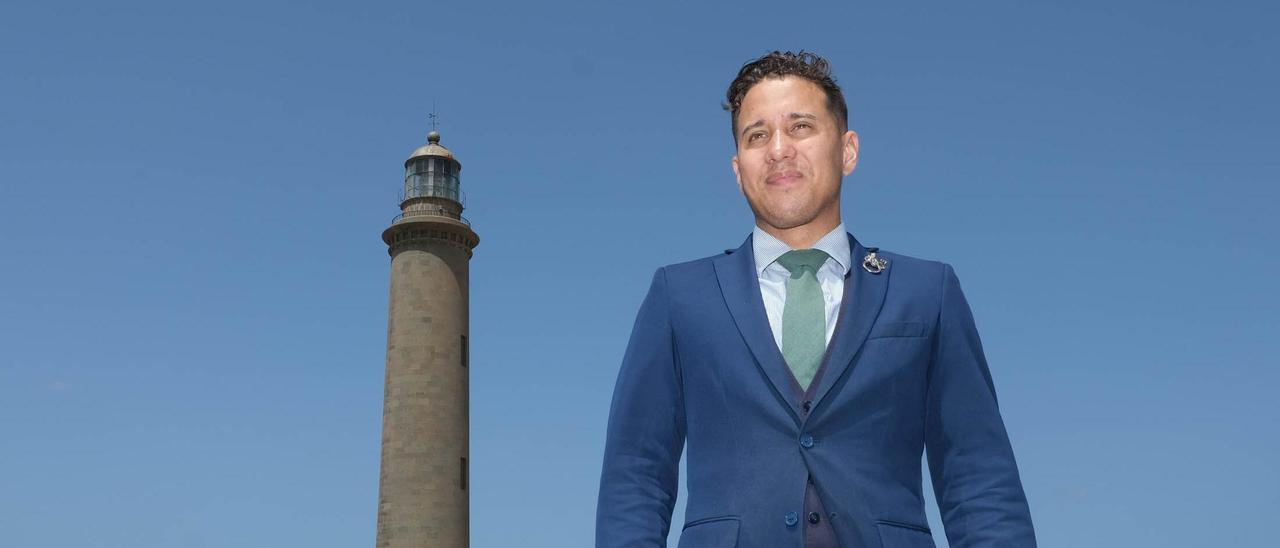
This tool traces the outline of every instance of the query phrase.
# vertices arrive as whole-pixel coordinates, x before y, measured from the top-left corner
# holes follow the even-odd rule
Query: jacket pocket
[[[723,516],[696,520],[685,524],[679,539],[678,548],[736,548],[740,521],[738,516]]]
[[[909,321],[900,321],[898,322],[879,322],[872,329],[868,337],[870,339],[896,337],[921,337],[925,336],[925,325],[923,322]]]
[[[884,520],[878,520],[876,524],[883,548],[936,548],[931,532],[927,526]]]

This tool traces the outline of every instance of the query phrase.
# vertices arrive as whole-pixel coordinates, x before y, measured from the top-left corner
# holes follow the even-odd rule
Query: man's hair
[[[802,50],[798,53],[780,52],[775,50],[744,65],[728,88],[726,95],[727,103],[723,104],[723,108],[731,113],[731,125],[736,144],[738,139],[737,130],[737,121],[743,98],[752,87],[766,78],[780,79],[787,76],[797,76],[808,80],[819,86],[824,92],[828,109],[836,119],[838,127],[843,131],[848,127],[847,105],[841,90],[831,75],[830,67],[827,60],[816,54]]]

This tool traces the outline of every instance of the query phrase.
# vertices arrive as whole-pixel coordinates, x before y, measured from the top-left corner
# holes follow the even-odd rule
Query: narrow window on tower
[[[466,457],[461,457],[460,472],[460,485],[462,490],[467,490],[467,461]]]
[[[469,358],[468,355],[468,339],[466,335],[461,335],[461,352],[460,354],[461,358],[460,362],[462,367],[467,367]]]

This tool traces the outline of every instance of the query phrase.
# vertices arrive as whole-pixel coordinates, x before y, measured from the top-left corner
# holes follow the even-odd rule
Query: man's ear
[[[737,155],[735,154],[731,159],[731,165],[733,170],[735,174],[735,178],[740,192],[743,192],[742,187],[741,175],[740,175]]]
[[[849,129],[844,135],[842,147],[843,151],[843,174],[847,176],[855,169],[859,154],[859,143],[857,133]]]

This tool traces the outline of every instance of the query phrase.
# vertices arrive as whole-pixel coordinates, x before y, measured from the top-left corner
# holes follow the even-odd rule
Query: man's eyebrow
[[[799,112],[793,112],[788,115],[792,119],[806,119],[815,120],[818,118],[814,115],[809,113]]]

